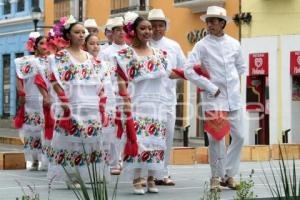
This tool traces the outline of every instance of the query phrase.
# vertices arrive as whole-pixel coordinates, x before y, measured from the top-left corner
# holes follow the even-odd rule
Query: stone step
[[[22,169],[26,169],[26,164],[24,154],[23,152],[0,152],[0,170],[9,170]]]

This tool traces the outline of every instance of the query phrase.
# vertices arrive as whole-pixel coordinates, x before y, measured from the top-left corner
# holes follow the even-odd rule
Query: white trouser
[[[239,169],[240,161],[240,155],[244,140],[243,133],[242,114],[242,110],[236,110],[228,112],[228,116],[230,123],[230,127],[231,143],[226,152],[225,138],[219,141],[215,140],[208,132],[209,145],[208,150],[209,148],[209,161],[211,169],[211,173],[212,177],[223,177],[226,175],[230,177],[234,176],[238,173]]]
[[[176,107],[175,105],[173,106],[167,106],[168,110],[167,111],[167,131],[166,144],[166,148],[164,162],[165,162],[164,167],[163,175],[165,178],[169,176],[169,172],[168,167],[170,159],[170,155],[172,150],[173,143],[174,133],[176,118]]]

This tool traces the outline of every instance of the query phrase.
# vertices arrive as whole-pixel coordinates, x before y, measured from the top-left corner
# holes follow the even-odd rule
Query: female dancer
[[[104,76],[100,62],[96,60],[88,53],[81,49],[84,43],[84,39],[85,31],[83,25],[79,23],[71,16],[63,24],[62,30],[64,39],[70,42],[69,48],[58,51],[55,55],[50,57],[50,64],[52,72],[50,79],[54,90],[58,97],[54,105],[55,115],[57,120],[54,132],[54,136],[51,143],[51,148],[48,153],[50,158],[50,163],[48,171],[48,178],[54,178],[66,181],[68,186],[77,181],[73,175],[75,173],[79,173],[82,179],[89,182],[88,165],[95,162],[97,167],[103,167],[102,138],[101,132],[102,126],[101,118],[100,114],[104,109],[103,105],[100,105],[101,99],[105,98],[102,88],[102,80]],[[67,176],[66,172],[71,176]]]
[[[43,170],[47,164],[46,159],[42,157],[42,145],[44,137],[41,137],[43,128],[44,120],[44,116],[41,114],[43,110],[43,102],[41,94],[39,92],[38,88],[35,84],[35,78],[39,70],[39,64],[38,66],[34,58],[43,58],[47,56],[48,52],[45,46],[46,42],[46,37],[42,36],[37,32],[33,32],[29,35],[29,39],[26,46],[27,50],[35,55],[26,56],[19,58],[15,59],[17,79],[17,90],[19,98],[19,109],[16,116],[15,121],[15,127],[19,129],[20,135],[24,140],[24,152],[26,161],[32,161],[32,164],[30,170],[38,171],[39,161],[43,161],[41,167]]]
[[[147,182],[148,192],[155,193],[159,192],[154,183],[154,178],[159,176],[163,169],[164,163],[164,154],[166,147],[166,111],[164,111],[166,99],[166,89],[163,85],[163,78],[168,76],[173,77],[174,74],[168,70],[168,63],[166,57],[166,53],[160,50],[150,47],[148,43],[152,35],[152,28],[150,22],[134,13],[130,12],[125,14],[125,31],[127,35],[132,41],[132,47],[128,47],[119,51],[116,57],[118,65],[117,69],[119,85],[119,93],[123,98],[124,103],[123,110],[127,117],[126,121],[127,141],[124,151],[124,170],[128,170],[133,173],[134,194],[144,194],[145,192],[142,186],[142,177],[147,176]],[[135,146],[136,138],[138,143],[138,153]],[[133,115],[134,124],[129,120]],[[136,152],[137,156],[132,156]]]

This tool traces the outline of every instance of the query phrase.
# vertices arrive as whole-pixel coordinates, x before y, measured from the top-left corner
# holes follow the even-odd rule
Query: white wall
[[[291,132],[289,134],[289,143],[300,143],[300,125],[299,121],[300,117],[300,101],[292,101],[291,97],[292,91],[292,79],[290,73],[290,51],[300,51],[300,35],[288,35],[284,36],[281,36],[280,41],[281,41],[282,69],[282,85],[283,89],[282,94],[283,109],[282,112],[283,116],[282,127],[283,130],[291,128]]]
[[[249,69],[249,53],[253,53],[268,52],[269,54],[269,86],[270,108],[270,144],[277,143],[278,127],[279,126],[278,121],[278,85],[280,85],[278,82],[278,75],[279,71],[278,70],[277,59],[278,37],[274,36],[268,37],[243,38],[241,41],[243,52],[245,58],[247,69],[246,75],[248,75]],[[244,117],[245,144],[254,144],[254,131],[258,126],[258,119],[254,121],[255,114],[251,113],[246,113]],[[245,75],[242,79],[242,92],[244,103],[246,99],[246,78]]]

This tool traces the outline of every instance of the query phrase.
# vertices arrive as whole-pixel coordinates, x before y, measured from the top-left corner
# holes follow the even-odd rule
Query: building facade
[[[253,16],[248,22],[240,21],[243,51],[246,58],[248,69],[247,76],[242,80],[244,101],[247,103],[247,110],[245,114],[245,131],[247,144],[274,144],[282,142],[287,143],[300,143],[300,125],[298,121],[300,116],[300,29],[299,24],[300,20],[300,2],[296,0],[283,1],[279,0],[266,1],[256,0],[242,0],[241,6],[244,16]]]
[[[16,90],[15,71],[14,58],[22,56],[28,54],[25,48],[25,44],[28,38],[29,33],[34,30],[34,27],[31,15],[31,11],[33,7],[37,7],[44,8],[44,0],[0,0],[0,118],[9,118],[15,115],[16,111]],[[43,21],[39,21],[39,25],[43,24]]]
[[[99,26],[104,26],[108,18],[122,15],[128,11],[134,11],[144,16],[147,16],[149,10],[153,8],[159,8],[163,9],[170,22],[168,25],[167,37],[168,37],[178,42],[181,46],[186,55],[193,48],[194,44],[206,34],[205,25],[200,19],[199,17],[206,12],[207,7],[213,5],[217,5],[225,7],[228,12],[228,15],[232,16],[237,13],[239,13],[239,0],[233,0],[162,0],[97,0],[99,1],[87,0],[78,1],[71,0],[55,1],[46,1],[46,8],[53,8],[59,2],[64,2],[66,7],[70,5],[76,6],[80,2],[83,19],[94,18]],[[178,101],[180,102],[177,108],[177,124],[179,127],[183,127],[187,125],[191,125],[189,133],[191,137],[203,137],[203,128],[201,118],[197,117],[202,110],[197,106],[200,100],[199,93],[197,96],[196,88],[195,86],[185,81],[183,81],[178,84]],[[61,12],[57,9],[47,9],[45,12],[45,23],[49,24],[60,17],[71,13],[66,12],[61,15],[55,14]],[[230,23],[226,28],[227,33],[237,39],[240,37],[239,27],[233,23]],[[105,40],[104,34],[100,33],[100,39]],[[81,13],[75,12],[74,16],[78,19],[78,15]]]

